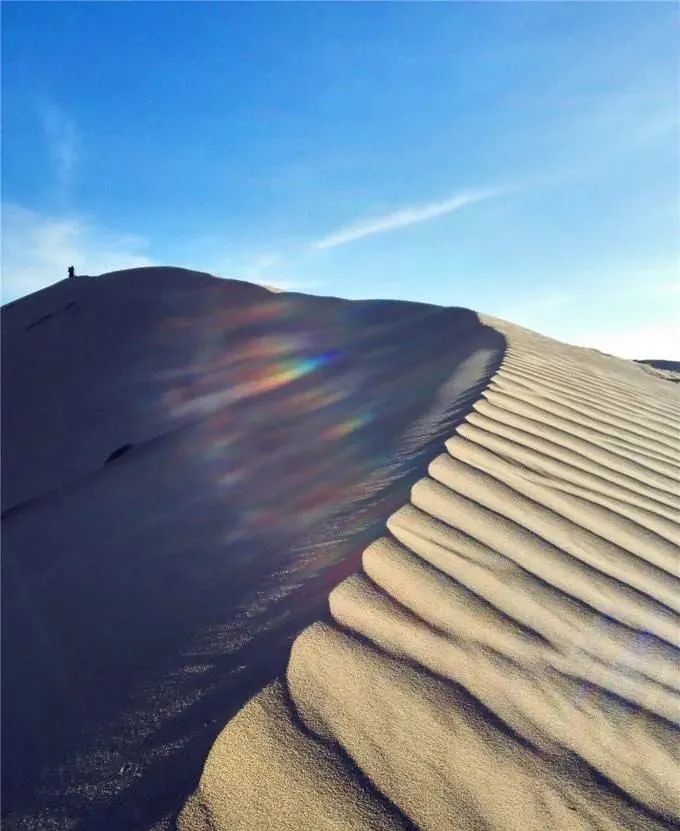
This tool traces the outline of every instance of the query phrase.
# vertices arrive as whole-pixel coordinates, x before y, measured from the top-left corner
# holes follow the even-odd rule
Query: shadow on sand
[[[105,450],[95,423],[77,424],[78,390],[63,404],[77,421],[64,431],[73,462],[60,481],[58,466],[44,472],[45,489],[6,512],[3,530],[3,810],[8,828],[30,827],[30,817],[57,829],[70,820],[78,830],[165,827],[197,784],[207,752],[223,726],[256,691],[284,670],[293,638],[308,624],[327,617],[327,594],[358,567],[364,546],[384,532],[385,518],[408,499],[410,488],[470,410],[502,360],[505,340],[470,311],[387,301],[354,302],[297,295],[274,295],[252,286],[201,281],[188,287],[179,279],[169,288],[127,298],[135,284],[129,272],[88,282],[86,298],[71,289],[84,313],[66,319],[71,329],[92,318],[99,327],[91,363],[103,390],[122,377],[129,391],[143,375],[145,400],[154,399],[157,408],[139,408],[122,393],[105,418],[116,426]],[[75,349],[77,332],[45,326],[21,335],[42,338],[40,349]],[[29,348],[14,351],[4,399],[12,399],[12,378],[31,371]],[[118,366],[103,354],[113,331],[129,340]],[[10,413],[9,443],[21,419]],[[21,407],[22,386],[17,385],[13,407]],[[13,469],[22,470],[22,458],[13,457]]]

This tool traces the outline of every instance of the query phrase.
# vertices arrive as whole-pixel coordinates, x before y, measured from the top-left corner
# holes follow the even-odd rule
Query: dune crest
[[[470,310],[396,301],[356,301],[271,292],[253,285],[170,268],[148,268],[63,281],[2,309],[3,555],[3,822],[13,829],[167,829],[197,783],[208,752],[225,722],[286,667],[293,638],[327,612],[329,592],[359,567],[362,550],[373,540],[487,385],[502,360],[505,338]],[[347,794],[365,793],[362,787],[339,786],[337,821],[341,821]],[[332,753],[301,754],[300,781],[310,758],[335,759]],[[356,814],[360,826],[383,811],[370,806]],[[333,761],[328,782],[346,776],[347,766]]]
[[[676,386],[634,364],[562,344],[490,318],[484,321],[506,335],[508,346],[502,364],[467,417],[411,491],[410,502],[390,515],[386,533],[363,550],[362,568],[329,594],[330,618],[308,627],[294,642],[285,676],[256,695],[225,727],[208,756],[200,783],[179,817],[182,831],[217,829],[473,829],[670,829],[680,820],[679,726],[680,722],[680,566],[679,551],[680,401]]]

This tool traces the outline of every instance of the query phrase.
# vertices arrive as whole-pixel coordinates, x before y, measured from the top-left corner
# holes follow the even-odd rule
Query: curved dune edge
[[[209,754],[198,788],[178,819],[182,831],[217,829],[501,829],[616,829],[671,828],[680,818],[679,728],[680,722],[680,590],[679,397],[677,387],[627,362],[562,344],[488,318],[509,340],[504,361],[475,407],[411,492],[411,501],[388,519],[388,533],[364,550],[362,571],[345,580],[329,596],[332,623],[317,622],[294,642],[286,675],[253,698],[222,731]]]

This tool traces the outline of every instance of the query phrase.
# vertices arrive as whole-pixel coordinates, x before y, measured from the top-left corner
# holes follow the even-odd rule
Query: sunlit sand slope
[[[674,827],[680,818],[680,768],[678,764],[680,599],[679,548],[680,400],[676,386],[634,365],[590,351],[569,347],[488,319],[508,337],[506,359],[465,421],[429,465],[429,475],[413,486],[410,502],[389,517],[387,533],[363,551],[362,571],[345,580],[330,595],[331,620],[308,627],[294,642],[286,676],[251,700],[223,730],[208,757],[200,784],[181,816],[182,829],[428,829],[633,829]]]

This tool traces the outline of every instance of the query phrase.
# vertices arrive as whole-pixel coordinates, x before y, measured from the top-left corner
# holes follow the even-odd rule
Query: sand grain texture
[[[411,499],[388,518],[386,532],[363,550],[362,567],[329,594],[330,618],[306,629],[293,643],[286,675],[262,691],[225,728],[209,754],[201,781],[179,820],[183,831],[218,829],[418,828],[427,831],[458,829],[670,829],[680,821],[680,768],[678,759],[680,608],[680,442],[677,386],[639,366],[591,351],[565,346],[497,320],[485,320],[508,338],[504,361],[468,415],[411,490]]]

